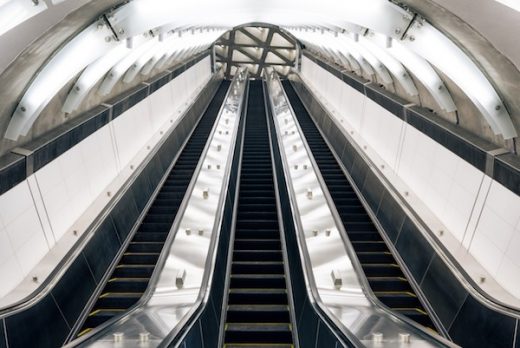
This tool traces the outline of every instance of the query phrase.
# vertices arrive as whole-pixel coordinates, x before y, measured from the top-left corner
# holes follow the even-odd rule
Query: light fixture
[[[359,44],[359,35],[356,35],[357,41],[354,40],[347,35],[343,34],[339,34],[337,40],[345,40],[345,42],[352,46],[355,51],[359,52],[362,57],[370,64],[380,78],[383,83],[387,85],[393,83],[393,80],[388,71],[384,63],[369,50],[367,50],[364,46]]]
[[[47,5],[44,1],[18,0],[4,0],[0,2],[0,35],[2,35],[16,26],[47,9]]]
[[[421,18],[416,18],[408,31],[405,39],[402,43],[408,49],[420,55],[445,74],[462,90],[480,111],[491,127],[495,134],[500,134],[506,139],[515,138],[517,134],[509,114],[497,93],[486,77],[473,60],[469,57],[447,37],[431,25]]]
[[[426,60],[407,49],[399,42],[395,39],[390,48],[386,48],[386,36],[374,33],[374,35],[366,36],[366,38],[383,49],[390,54],[404,65],[412,74],[418,78],[420,82],[424,85],[441,109],[447,112],[452,112],[457,110],[456,106],[446,86],[437,73]]]
[[[113,33],[103,21],[98,21],[85,29],[70,41],[51,58],[38,73],[28,88],[14,112],[5,135],[6,139],[16,140],[22,135],[26,135],[41,112],[53,97],[75,76],[87,66],[116,46],[118,42],[113,39]]]
[[[140,45],[136,45],[134,41],[134,47],[132,51],[125,57],[120,61],[108,72],[100,85],[98,92],[102,95],[107,95],[111,92],[113,88],[123,75],[138,58],[145,52],[153,47],[157,42],[156,38],[151,39],[146,38],[144,42]]]
[[[95,84],[119,61],[125,57],[130,51],[127,47],[126,43],[121,43],[106,54],[95,61],[86,68],[78,79],[69,93],[61,110],[66,113],[70,113],[76,110]]]
[[[358,43],[374,54],[381,61],[397,80],[409,96],[418,96],[418,91],[414,83],[412,78],[408,72],[402,64],[385,50],[381,48],[363,36],[360,36]],[[389,48],[392,46],[386,46]]]

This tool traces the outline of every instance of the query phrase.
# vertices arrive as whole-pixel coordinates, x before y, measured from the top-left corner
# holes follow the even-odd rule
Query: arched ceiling
[[[297,44],[294,38],[282,31],[276,27],[263,24],[252,24],[233,29],[222,36],[215,44],[216,62],[222,64],[225,72],[225,77],[229,79],[233,77],[240,66],[244,66],[248,68],[251,78],[261,78],[265,66],[272,66],[282,77],[286,77],[289,73],[291,68],[295,66],[297,51]]]
[[[482,130],[476,132],[514,150],[514,139],[520,126],[519,107],[511,97],[516,88],[510,81],[519,77],[518,70],[514,69],[506,76],[503,67],[512,63],[489,45],[482,50],[490,53],[481,65],[478,48],[475,55],[467,48],[476,46],[468,38],[481,38],[477,33],[457,27],[461,22],[452,14],[455,19],[448,23],[439,21],[439,6],[431,0],[419,1],[409,0],[404,2],[420,7],[422,12],[385,0],[299,0],[276,1],[228,0],[219,1],[197,0],[182,2],[164,0],[134,0],[129,2],[109,1],[88,3],[65,19],[66,25],[59,23],[39,40],[28,46],[0,77],[2,83],[16,82],[11,92],[0,95],[7,106],[0,115],[0,131],[6,135],[0,147],[9,148],[30,138],[33,126],[49,105],[68,86],[62,111],[66,114],[81,106],[82,99],[89,95],[82,92],[114,76],[117,83],[125,80],[129,83],[140,73],[144,75],[156,72],[176,59],[183,59],[211,46],[221,34],[245,23],[257,22],[270,23],[313,49],[361,74],[370,75],[383,84],[400,84],[411,97],[423,89],[430,93],[439,112],[455,112],[461,108],[457,95],[460,91],[465,97],[464,103],[472,105],[469,119],[479,120]],[[43,53],[35,60],[28,52],[34,54],[34,45],[39,45]],[[37,74],[26,74],[17,79],[14,73],[24,68]],[[5,43],[4,38],[18,29],[14,27],[0,36],[0,44]],[[408,72],[415,82],[414,87],[402,78]],[[56,48],[49,52],[42,43],[54,40],[51,45]],[[6,0],[0,4],[26,1],[30,0]],[[65,0],[71,4],[80,0]],[[28,19],[21,26],[32,21]],[[451,30],[458,35],[450,35]],[[455,117],[455,122],[463,118]]]

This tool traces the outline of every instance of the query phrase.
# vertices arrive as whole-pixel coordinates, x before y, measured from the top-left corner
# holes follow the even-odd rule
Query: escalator
[[[377,298],[394,311],[402,314],[422,325],[436,331],[433,323],[407,279],[361,202],[305,108],[289,81],[284,81],[283,85],[310,148],[342,221],[370,285]]]
[[[180,205],[183,199],[209,135],[229,87],[230,81],[224,81],[221,85],[195,129],[175,164],[149,208],[127,248],[116,266],[113,270],[99,297],[95,302],[84,322],[78,336],[83,335],[113,317],[121,314],[137,302],[143,294],[147,287]]]
[[[239,198],[231,267],[229,274],[230,279],[224,331],[224,346],[228,348],[237,347],[293,347],[293,339],[291,315],[278,217],[270,149],[262,85],[262,81],[251,81],[249,91],[239,193]]]

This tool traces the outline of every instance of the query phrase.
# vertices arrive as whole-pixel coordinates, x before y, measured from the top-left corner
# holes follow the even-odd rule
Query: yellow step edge
[[[80,337],[86,334],[91,331],[92,331],[92,328],[88,328],[86,329],[85,329],[78,334],[78,337]]]
[[[408,291],[376,291],[373,293],[377,295],[376,296],[379,294],[405,294],[412,297],[418,297],[415,294]]]

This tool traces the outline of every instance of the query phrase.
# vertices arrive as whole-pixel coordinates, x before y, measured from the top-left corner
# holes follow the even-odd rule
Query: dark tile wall
[[[33,170],[30,174],[37,171],[64,153],[96,131],[109,123],[110,109],[103,106],[98,106],[68,123],[53,130],[44,136],[24,146],[24,148],[31,151],[32,155],[28,157],[28,161],[32,161]]]
[[[372,83],[365,85],[365,95],[373,101],[392,113],[392,114],[401,119],[404,119],[405,115],[405,105],[409,104],[407,101],[387,91]]]
[[[515,332],[516,318],[491,309],[482,302],[475,299],[453,274],[443,259],[438,256],[417,226],[407,215],[395,198],[390,193],[357,152],[353,146],[346,145],[340,158],[352,177],[356,186],[361,189],[363,195],[383,228],[385,233],[393,243],[439,320],[454,342],[464,347],[513,347],[514,336],[520,334]],[[308,109],[311,116],[319,126],[322,118],[330,116],[322,109],[314,107],[313,97],[302,83],[295,81],[293,85],[298,94]],[[337,126],[333,123],[328,132],[323,132],[326,138],[338,136],[331,129]],[[365,175],[356,175],[353,171],[361,171],[355,167],[365,167]],[[495,161],[495,171],[498,162],[499,156]],[[314,117],[317,112],[324,114]],[[353,164],[350,158],[355,158]]]
[[[510,154],[498,156],[495,160],[494,165],[494,179],[518,195],[520,195],[520,157]]]
[[[0,157],[0,195],[6,192],[26,179],[27,175],[26,170],[26,159],[24,156],[10,153]]]
[[[0,320],[0,348],[7,348],[7,344],[5,330],[5,322],[2,318],[2,320]]]

